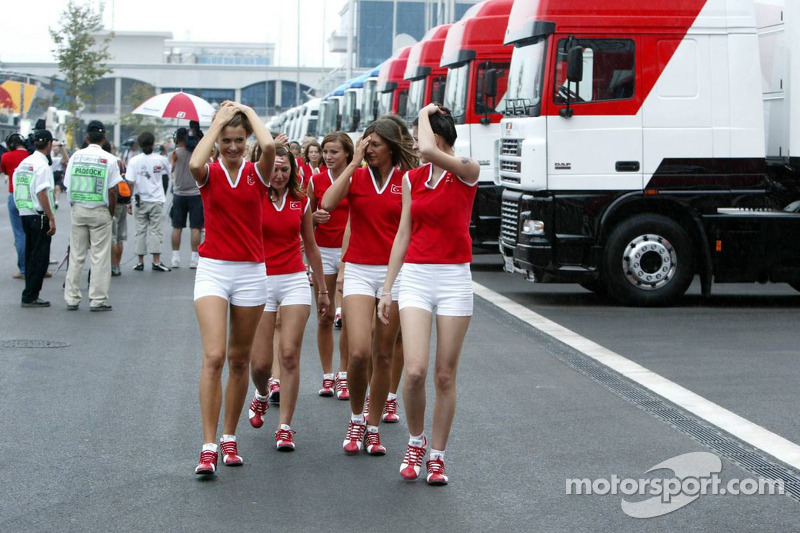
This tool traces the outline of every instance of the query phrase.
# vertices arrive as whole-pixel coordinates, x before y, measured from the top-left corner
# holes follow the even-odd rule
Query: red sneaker
[[[275,433],[276,449],[280,451],[295,451],[295,445],[293,437],[296,431],[289,429],[285,429],[279,428]]]
[[[268,401],[259,400],[255,393],[254,396],[249,407],[249,420],[252,427],[259,428],[263,426],[263,418],[269,407]]]
[[[338,400],[346,401],[350,398],[347,381],[347,378],[337,374],[335,381],[336,392],[336,396]]]
[[[386,454],[386,448],[381,445],[379,433],[377,431],[373,433],[367,430],[365,438],[365,444],[366,450],[369,455],[377,456],[381,456]]]
[[[335,383],[334,379],[323,378],[322,387],[319,391],[319,396],[326,397],[332,397],[334,394]]]
[[[280,381],[277,379],[270,379],[268,383],[268,388],[269,390],[268,394],[269,402],[273,404],[280,404]]]
[[[364,435],[366,431],[366,424],[359,424],[355,423],[351,420],[349,423],[348,431],[346,437],[343,442],[343,449],[346,455],[354,455],[359,453],[363,445]]]
[[[382,417],[382,421],[386,423],[396,423],[399,421],[399,417],[397,414],[397,399],[395,398],[393,399],[387,399],[383,410]]]
[[[223,455],[223,463],[227,466],[241,466],[243,463],[243,459],[238,453],[236,440],[222,441],[221,439],[220,445]]]
[[[444,463],[442,459],[435,459],[433,460],[428,460],[426,464],[427,470],[427,483],[430,485],[448,485],[448,478],[446,474]]]
[[[420,447],[409,444],[404,458],[400,468],[400,473],[403,478],[409,480],[414,480],[418,477],[421,470],[422,462],[426,452],[427,440],[423,438],[423,445]]]
[[[215,474],[218,457],[218,452],[204,449],[201,452],[199,463],[194,472],[199,475],[211,475]]]

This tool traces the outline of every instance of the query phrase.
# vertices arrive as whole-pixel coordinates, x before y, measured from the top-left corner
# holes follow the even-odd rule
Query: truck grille
[[[500,155],[503,155],[519,157],[521,154],[520,152],[521,140],[517,139],[503,139],[502,142]]]
[[[519,161],[515,161],[501,160],[500,165],[501,163],[501,171],[508,172],[519,173],[521,169],[521,164]]]
[[[503,241],[512,245],[516,245],[518,233],[518,221],[519,219],[518,204],[512,201],[507,200],[503,200],[501,206],[501,237]]]

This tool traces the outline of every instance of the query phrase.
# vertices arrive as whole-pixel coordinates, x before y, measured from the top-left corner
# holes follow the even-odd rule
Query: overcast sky
[[[332,68],[339,65],[341,55],[327,53],[327,38],[339,25],[339,12],[347,0],[261,0],[224,2],[203,0],[105,0],[104,20],[107,28],[122,31],[170,31],[177,40],[244,42],[271,42],[276,44],[276,65],[281,66],[296,66],[297,60],[298,6],[300,13],[300,66],[323,66]],[[31,3],[7,5],[5,23],[0,31],[0,61],[54,61],[51,51],[53,47],[47,27],[59,27],[60,15],[68,3],[64,0],[39,0]],[[85,3],[100,4],[95,0],[76,0]],[[9,19],[11,11],[18,15]],[[224,26],[227,31],[220,31],[220,26]]]

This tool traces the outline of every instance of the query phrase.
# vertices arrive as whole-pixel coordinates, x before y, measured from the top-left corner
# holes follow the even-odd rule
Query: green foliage
[[[70,0],[61,15],[59,28],[49,28],[49,33],[55,45],[53,52],[54,58],[59,62],[59,70],[63,77],[66,87],[66,98],[63,104],[76,118],[68,125],[68,130],[74,135],[77,124],[77,113],[89,99],[88,89],[103,76],[112,71],[105,63],[112,57],[107,48],[114,34],[109,34],[103,41],[98,43],[95,38],[96,34],[103,30],[102,17],[102,7],[97,11],[92,3],[86,3]]]

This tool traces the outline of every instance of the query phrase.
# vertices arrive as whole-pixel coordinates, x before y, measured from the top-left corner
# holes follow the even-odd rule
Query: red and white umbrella
[[[216,110],[212,105],[202,98],[182,92],[169,92],[153,96],[138,106],[132,113],[162,118],[174,118],[204,122],[210,122]]]

